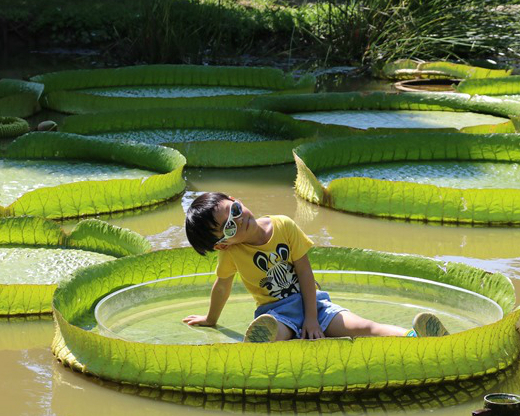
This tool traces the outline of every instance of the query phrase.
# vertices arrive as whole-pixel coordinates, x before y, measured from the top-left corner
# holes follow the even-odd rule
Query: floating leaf
[[[39,106],[38,101],[43,91],[44,86],[42,84],[13,79],[2,79],[0,82],[0,116],[23,117],[27,117],[38,111],[40,107]]]
[[[497,96],[520,94],[520,76],[508,76],[510,77],[485,79],[469,79],[460,83],[455,89],[461,93]],[[511,113],[513,114],[519,114],[518,113]]]
[[[0,315],[20,315],[50,313],[52,296],[58,283],[69,278],[78,268],[133,254],[140,254],[150,250],[150,243],[139,235],[129,230],[113,226],[98,220],[86,220],[77,224],[70,234],[65,233],[55,222],[35,217],[11,217],[9,218],[0,218]]]
[[[216,256],[212,253],[205,257],[198,256],[192,249],[177,249],[152,253],[94,266],[77,272],[75,277],[57,290],[53,304],[58,327],[52,350],[62,362],[78,371],[126,384],[158,387],[176,391],[207,393],[232,393],[247,390],[257,395],[295,394],[302,395],[316,395],[347,390],[360,390],[431,384],[457,379],[464,380],[496,372],[514,363],[519,354],[520,346],[515,326],[520,315],[518,310],[493,324],[441,338],[372,337],[349,339],[329,339],[266,343],[211,344],[205,345],[163,345],[131,342],[99,335],[92,309],[99,299],[119,288],[175,275],[212,272],[215,266]],[[416,256],[390,254],[357,249],[335,248],[316,248],[309,253],[312,268],[319,270],[356,270],[381,271],[443,282],[483,293],[501,304],[507,313],[514,303],[514,289],[509,279],[499,274],[492,274],[466,265],[443,262]],[[179,280],[187,289],[201,287],[210,289],[212,282],[207,277],[195,277]]]
[[[9,145],[6,151],[6,161],[20,159],[86,160],[92,162],[119,163],[127,166],[143,168],[159,172],[146,178],[142,177],[135,179],[116,179],[104,181],[83,181],[36,189],[21,196],[14,202],[0,211],[4,215],[34,215],[49,218],[63,218],[119,211],[151,205],[179,195],[184,189],[185,183],[181,173],[186,159],[175,150],[163,147],[136,143],[121,143],[103,139],[63,133],[35,132],[22,136]]]
[[[301,78],[297,83],[291,75],[286,75],[280,70],[273,68],[228,67],[183,65],[149,65],[106,69],[61,71],[37,76],[31,79],[45,85],[45,96],[42,102],[44,106],[60,111],[80,114],[92,112],[138,108],[145,109],[167,107],[242,107],[247,105],[256,93],[287,92],[303,91],[310,92],[314,90],[315,78],[309,75]],[[196,86],[208,89],[217,87],[222,90],[218,95],[205,97],[200,94],[189,97],[157,97],[135,96],[125,93],[118,96],[101,96],[99,88],[130,87],[140,88],[144,86]],[[247,95],[239,94],[239,88],[252,89]]]
[[[350,212],[393,218],[412,220],[483,224],[505,224],[520,223],[520,189],[504,189],[499,182],[494,189],[467,189],[443,187],[418,183],[416,180],[405,182],[375,179],[364,177],[347,177],[333,180],[326,188],[316,177],[318,172],[337,167],[350,167],[363,164],[376,164],[388,162],[447,161],[464,161],[501,163],[520,162],[519,139],[515,134],[469,135],[458,133],[404,133],[399,135],[371,136],[354,136],[341,140],[334,140],[305,144],[295,149],[294,154],[297,167],[296,191],[301,197],[315,203]]]

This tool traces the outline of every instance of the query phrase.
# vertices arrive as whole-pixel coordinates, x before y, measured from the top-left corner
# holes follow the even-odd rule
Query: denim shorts
[[[295,332],[295,337],[301,338],[301,330],[304,320],[304,307],[302,297],[300,293],[296,293],[278,301],[262,305],[257,308],[255,312],[255,318],[263,314],[267,314],[271,315],[278,321],[284,324]],[[347,311],[349,310],[331,302],[330,296],[326,291],[316,291],[317,307],[317,317],[322,331],[325,331],[336,314],[342,311]]]

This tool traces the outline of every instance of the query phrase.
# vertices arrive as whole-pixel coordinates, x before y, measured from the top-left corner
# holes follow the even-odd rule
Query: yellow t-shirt
[[[238,244],[232,245],[227,249],[219,252],[218,262],[216,273],[219,278],[225,278],[232,277],[238,271],[245,286],[257,302],[257,306],[268,303],[274,302],[287,297],[292,294],[300,292],[298,278],[294,269],[294,261],[298,260],[305,255],[313,243],[291,218],[281,215],[269,216],[273,225],[273,234],[267,243],[262,245]]]

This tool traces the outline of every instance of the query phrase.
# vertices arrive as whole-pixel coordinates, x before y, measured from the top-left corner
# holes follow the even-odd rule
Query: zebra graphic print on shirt
[[[260,287],[267,289],[270,296],[278,299],[282,299],[300,291],[300,287],[297,275],[294,270],[294,266],[288,262],[290,251],[287,245],[282,243],[277,245],[275,253],[269,253],[269,257],[264,252],[256,252],[253,258],[254,264],[260,269],[266,273],[266,277],[260,280]]]

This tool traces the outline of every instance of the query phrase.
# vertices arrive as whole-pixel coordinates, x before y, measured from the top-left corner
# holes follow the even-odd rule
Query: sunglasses
[[[225,235],[214,244],[216,245],[226,240],[235,236],[238,230],[238,226],[234,220],[235,219],[240,217],[243,213],[242,206],[239,201],[235,201],[231,204],[229,216],[224,226],[223,233]]]

